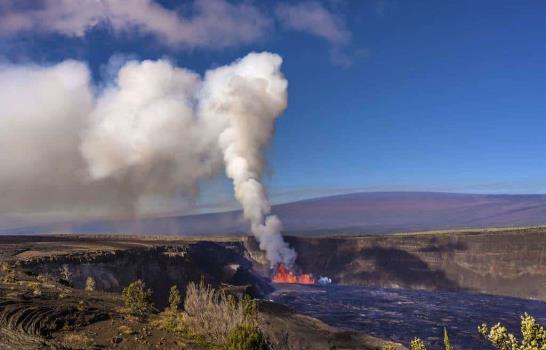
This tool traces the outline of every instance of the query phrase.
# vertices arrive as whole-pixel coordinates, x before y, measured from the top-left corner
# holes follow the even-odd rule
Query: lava
[[[275,274],[272,278],[273,283],[301,284],[306,284],[308,285],[315,284],[315,279],[309,274],[305,274],[297,275],[287,269],[284,264],[280,263]]]

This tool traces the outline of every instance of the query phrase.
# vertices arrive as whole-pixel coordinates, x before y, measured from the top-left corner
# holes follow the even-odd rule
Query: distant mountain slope
[[[276,208],[288,229],[305,230],[346,228],[367,232],[385,232],[480,227],[546,224],[546,195],[494,195],[412,192],[379,192],[377,193],[359,193],[314,199],[282,205]]]
[[[495,195],[418,192],[376,192],[372,193],[358,193],[304,200],[275,206],[273,211],[281,217],[286,231],[294,234],[321,231],[340,231],[344,233],[381,233],[443,229],[538,225],[546,224],[546,195]],[[228,212],[141,220],[137,222],[123,221],[109,221],[59,225],[5,230],[0,233],[32,233],[65,230],[83,233],[107,232],[159,234],[222,234],[240,232],[248,230],[239,210]]]

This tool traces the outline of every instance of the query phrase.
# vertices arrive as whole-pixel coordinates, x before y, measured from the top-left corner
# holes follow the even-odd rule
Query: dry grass
[[[184,305],[184,311],[179,312],[169,308],[154,321],[155,325],[168,331],[180,334],[191,339],[200,344],[213,348],[225,348],[239,330],[243,329],[254,333],[258,332],[257,323],[257,314],[255,302],[249,298],[238,301],[232,296],[230,296],[207,285],[203,281],[198,284],[190,282],[187,287]]]
[[[94,343],[93,339],[84,334],[78,333],[68,333],[63,336],[63,342],[71,346],[90,346],[94,345]]]
[[[85,290],[87,291],[91,291],[91,292],[96,290],[96,283],[94,278],[90,276],[88,276],[85,283]]]
[[[192,283],[188,284],[182,317],[183,322],[193,335],[208,339],[215,344],[225,344],[229,333],[238,326],[248,322],[245,310],[243,303],[238,303],[232,298],[228,297],[224,294],[201,282],[199,285]]]
[[[118,332],[123,335],[131,335],[136,334],[136,330],[135,332],[133,329],[126,325],[122,325],[117,328]]]
[[[4,283],[15,283],[16,281],[16,272],[14,268],[9,263],[5,262],[1,262],[0,265],[1,278],[0,280]]]

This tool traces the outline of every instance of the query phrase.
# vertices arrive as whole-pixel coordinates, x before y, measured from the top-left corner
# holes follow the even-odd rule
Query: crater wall
[[[302,270],[321,276],[331,277],[335,283],[370,286],[375,287],[424,289],[430,290],[443,289],[455,290],[460,289],[493,294],[546,300],[546,230],[542,228],[501,231],[374,236],[364,237],[313,238],[288,237],[287,240],[298,250],[298,264]]]

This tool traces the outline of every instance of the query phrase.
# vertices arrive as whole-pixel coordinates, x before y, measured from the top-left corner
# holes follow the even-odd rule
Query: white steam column
[[[233,180],[235,196],[242,206],[245,218],[250,221],[252,233],[258,241],[272,267],[283,262],[289,268],[293,266],[297,253],[287,245],[281,234],[282,224],[278,217],[271,214],[271,206],[265,189],[261,181],[264,164],[262,150],[271,140],[274,130],[274,121],[287,107],[287,82],[280,71],[282,60],[280,56],[268,53],[252,53],[233,64],[208,72],[205,78],[201,107],[201,113],[207,118],[217,118],[221,120],[218,124],[225,123],[226,127],[220,134],[218,141],[223,153],[227,176]]]

